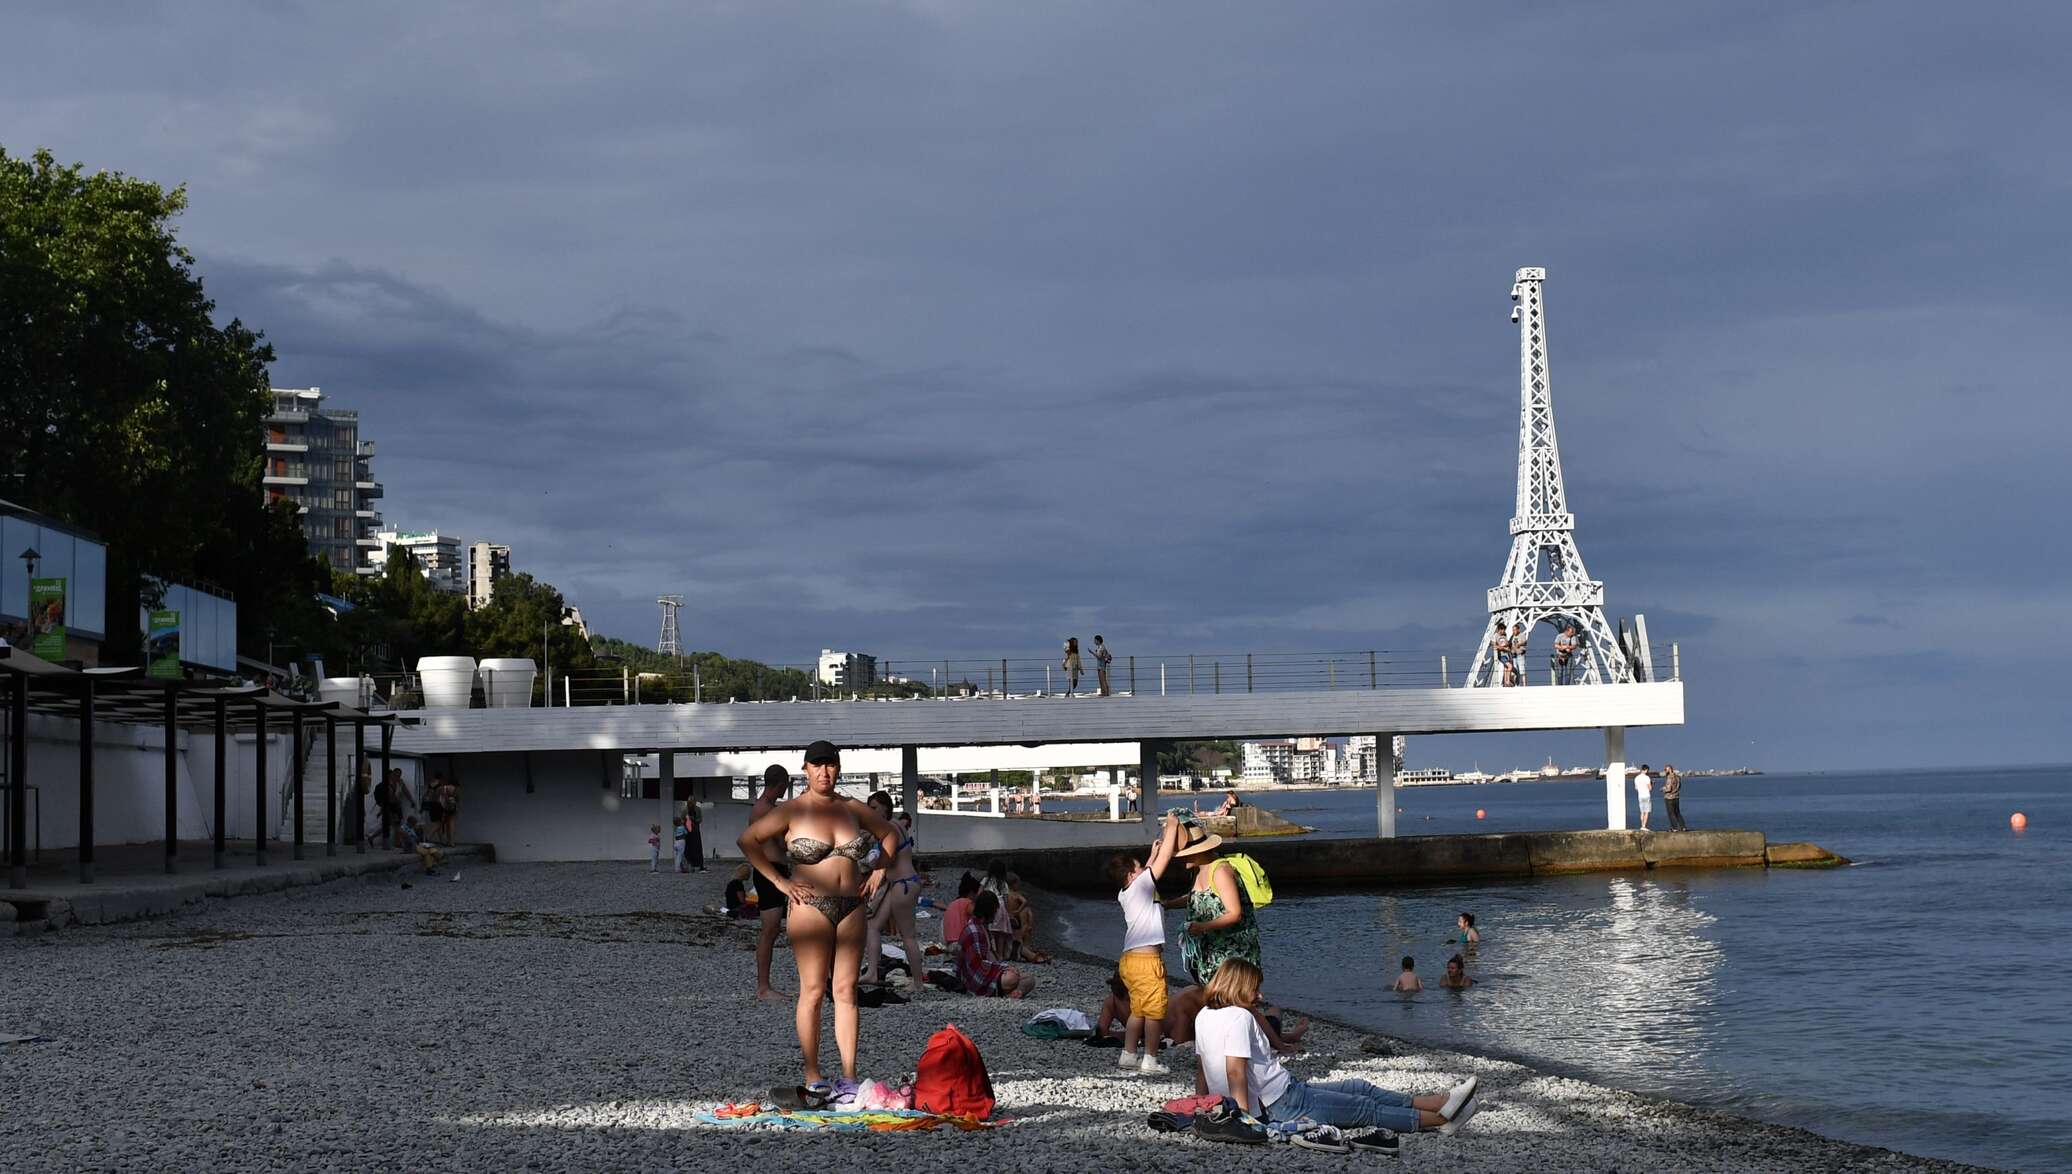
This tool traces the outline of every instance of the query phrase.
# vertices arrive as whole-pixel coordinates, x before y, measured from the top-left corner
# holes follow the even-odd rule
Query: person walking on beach
[[[1186,905],[1189,917],[1182,940],[1182,961],[1196,985],[1206,986],[1222,964],[1231,958],[1241,959],[1257,969],[1261,961],[1258,920],[1249,895],[1233,868],[1220,858],[1221,837],[1190,821],[1182,826],[1182,842],[1174,856],[1195,874],[1190,892],[1173,903]]]
[[[1064,644],[1063,669],[1067,677],[1066,697],[1073,696],[1082,671],[1082,661],[1077,637],[1068,637]]]
[[[647,840],[651,852],[650,873],[659,872],[660,838],[661,829],[659,824],[651,824],[650,834]]]
[[[1662,772],[1661,795],[1664,803],[1665,813],[1672,831],[1681,832],[1689,830],[1681,815],[1680,808],[1681,775],[1672,764],[1665,763]]]
[[[887,860],[897,855],[898,830],[869,806],[838,795],[841,757],[831,742],[816,740],[805,750],[806,794],[783,803],[752,822],[737,841],[745,859],[782,890],[788,902],[787,924],[800,986],[795,1015],[805,1086],[822,1085],[820,1051],[822,1008],[832,991],[836,1040],[845,1082],[855,1082],[859,1029],[856,989],[866,928],[862,909],[885,881],[882,871],[866,871],[862,864],[875,842]],[[768,852],[780,843],[793,868],[789,877],[779,875]]]
[[[1636,794],[1639,819],[1639,830],[1644,832],[1649,830],[1649,823],[1652,806],[1652,781],[1648,773],[1648,764],[1642,763],[1635,774],[1633,785]]]
[[[1095,660],[1099,696],[1107,697],[1112,695],[1110,685],[1110,668],[1114,658],[1112,652],[1105,644],[1103,638],[1099,633],[1093,637],[1093,642],[1091,650]]]
[[[787,903],[784,890],[764,873],[758,862],[751,860],[759,917],[759,929],[756,950],[757,987],[756,996],[759,1002],[784,998],[786,994],[772,987],[770,977],[774,947],[787,913]],[[781,765],[772,764],[765,770],[763,787],[749,814],[751,824],[767,815],[787,798],[791,783],[789,772]],[[765,849],[764,860],[781,878],[789,876],[789,868],[779,849]]]
[[[1130,1068],[1147,1075],[1165,1074],[1170,1070],[1157,1060],[1162,1023],[1167,1013],[1167,984],[1164,963],[1165,927],[1156,887],[1180,843],[1178,816],[1168,812],[1159,836],[1150,848],[1148,862],[1139,862],[1132,853],[1112,857],[1107,867],[1109,882],[1116,886],[1124,923],[1124,938],[1117,971],[1127,988],[1130,1008],[1118,1067]],[[1144,1053],[1140,1062],[1134,1053],[1141,1038]]]
[[[922,989],[926,963],[916,929],[915,909],[922,881],[913,859],[916,841],[911,828],[892,819],[892,800],[887,792],[877,791],[866,801],[879,815],[900,828],[898,850],[881,866],[885,880],[869,912],[864,954],[864,984],[875,985],[880,981],[881,940],[888,926],[896,928],[907,955],[908,973],[905,988],[909,996]]]
[[[1391,988],[1394,992],[1415,993],[1423,990],[1421,981],[1414,971],[1414,957],[1406,956],[1401,959],[1401,971]]]
[[[1475,1095],[1478,1080],[1473,1076],[1443,1093],[1412,1097],[1357,1079],[1309,1083],[1288,1075],[1253,1015],[1262,979],[1257,968],[1239,958],[1225,962],[1207,988],[1204,1009],[1196,1016],[1194,1038],[1198,1058],[1197,1089],[1202,1094],[1233,1098],[1244,1112],[1269,1121],[1284,1122],[1305,1118],[1342,1128],[1381,1127],[1401,1134],[1432,1129],[1450,1137],[1478,1111]]]

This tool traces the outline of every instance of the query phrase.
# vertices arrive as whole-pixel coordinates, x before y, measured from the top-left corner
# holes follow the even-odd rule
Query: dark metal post
[[[80,759],[79,764],[79,876],[81,884],[94,883],[94,717],[95,699],[92,678],[82,680],[79,718]]]
[[[327,713],[324,717],[327,767],[326,856],[335,856],[337,849],[337,816],[338,804],[335,753],[336,755],[336,720]]]
[[[214,808],[212,868],[221,869],[225,866],[226,832],[225,824],[226,803],[227,700],[218,696],[214,704],[215,730],[215,754],[213,772],[213,789]]]
[[[1135,658],[1133,654],[1128,659],[1128,665],[1130,684],[1130,690],[1133,696],[1137,690]]]
[[[257,776],[255,801],[255,864],[263,868],[267,863],[266,845],[267,735],[267,708],[262,702],[255,700],[255,768]]]
[[[1247,694],[1253,692],[1253,654],[1248,653],[1246,659],[1246,672]]]
[[[1189,672],[1189,691],[1190,695],[1195,694],[1195,656],[1191,653],[1188,658]]]
[[[304,727],[301,709],[291,711],[292,735],[291,739],[293,812],[293,839],[292,858],[297,861],[304,859],[305,828],[304,811],[305,754]]]
[[[365,854],[366,848],[367,830],[365,826],[365,805],[369,796],[359,790],[359,771],[366,766],[365,720],[355,720],[355,768],[352,786],[353,817],[350,824],[355,843],[355,854]]]
[[[10,693],[10,706],[9,823],[10,888],[21,889],[28,887],[27,818],[28,731],[27,727],[29,683],[25,675],[17,673],[13,677]]]
[[[388,780],[391,767],[391,743],[394,725],[392,721],[383,723],[381,734],[381,779]],[[400,807],[400,800],[392,795],[391,803]]]
[[[1369,655],[1370,679],[1370,689],[1377,688],[1376,657],[1376,653],[1370,650]]]
[[[177,803],[177,690],[169,685],[164,694],[164,807],[166,838],[164,867],[168,875],[177,871],[178,808]]]
[[[1008,679],[1008,662],[1006,658],[1003,658],[1001,664],[1001,694],[1003,699],[1006,699],[1009,694]]]
[[[1213,665],[1213,690],[1215,694],[1220,695],[1220,658]]]

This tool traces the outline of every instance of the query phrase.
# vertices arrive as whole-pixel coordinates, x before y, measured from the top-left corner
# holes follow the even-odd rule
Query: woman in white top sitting
[[[1289,1121],[1304,1118],[1344,1128],[1378,1126],[1402,1133],[1433,1129],[1450,1136],[1477,1111],[1474,1076],[1445,1093],[1412,1097],[1356,1079],[1310,1083],[1292,1078],[1280,1064],[1251,1012],[1261,985],[1261,971],[1240,958],[1223,961],[1207,987],[1205,1005],[1195,1019],[1195,1044],[1199,1060],[1198,1093],[1232,1097],[1244,1111],[1266,1120]]]

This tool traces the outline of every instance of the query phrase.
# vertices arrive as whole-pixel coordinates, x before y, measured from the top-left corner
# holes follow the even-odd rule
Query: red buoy
[[[2010,824],[2013,829],[2018,831],[2026,828],[2027,820],[2025,813],[2017,812],[2011,815],[2010,820]]]
[[[1475,813],[1476,819],[1481,820],[1485,818],[1486,814],[1485,810],[1478,808]]]

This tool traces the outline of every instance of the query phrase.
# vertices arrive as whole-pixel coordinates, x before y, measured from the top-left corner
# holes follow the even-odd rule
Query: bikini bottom
[[[854,896],[813,896],[805,899],[803,903],[816,910],[828,919],[830,923],[838,926],[845,918],[863,906],[863,898]]]

